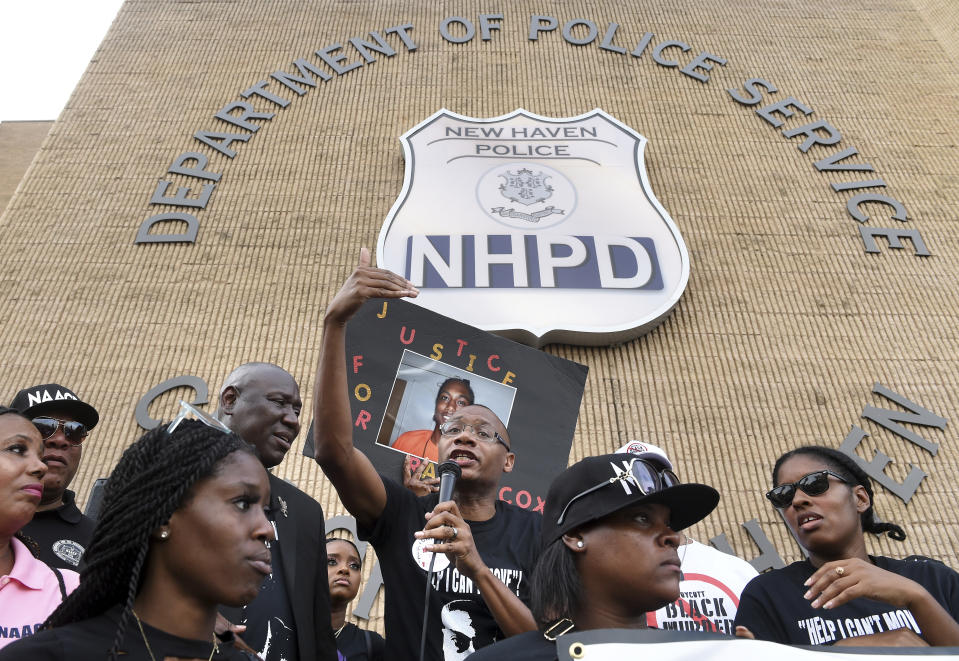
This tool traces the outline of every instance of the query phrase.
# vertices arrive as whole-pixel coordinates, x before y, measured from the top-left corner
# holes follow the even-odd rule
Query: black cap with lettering
[[[628,475],[634,453],[618,453],[583,458],[552,481],[545,503],[541,533],[543,544],[547,545],[569,531],[629,506],[642,503],[658,503],[670,507],[670,525],[674,531],[679,531],[705,518],[718,504],[720,497],[718,492],[710,486],[696,483],[682,483],[647,493],[635,483],[622,479]],[[562,523],[558,518],[565,511]]]
[[[73,419],[84,424],[88,430],[93,429],[99,421],[99,414],[93,406],[83,401],[70,389],[55,383],[50,383],[31,387],[20,390],[14,398],[10,406],[31,419],[52,411],[62,411],[68,413]]]

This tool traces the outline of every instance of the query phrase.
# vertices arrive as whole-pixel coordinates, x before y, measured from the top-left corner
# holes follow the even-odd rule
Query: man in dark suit
[[[269,514],[277,539],[271,545],[273,572],[266,580],[257,598],[243,609],[223,609],[223,614],[230,622],[247,627],[241,636],[264,660],[335,661],[337,657],[331,625],[323,511],[313,498],[271,473],[269,477],[271,489],[271,510]],[[298,386],[290,374],[278,366],[267,363],[247,363],[235,369],[226,379],[220,393],[217,417],[245,440],[256,447],[261,463],[269,470],[281,462],[301,429],[299,419],[302,405]]]

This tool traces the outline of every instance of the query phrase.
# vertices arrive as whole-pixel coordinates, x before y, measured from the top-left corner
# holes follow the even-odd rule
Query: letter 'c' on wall
[[[175,389],[183,387],[191,388],[196,391],[196,396],[190,404],[201,405],[208,403],[208,387],[205,381],[198,377],[190,375],[183,375],[166,380],[150,389],[137,403],[135,409],[135,418],[138,425],[145,430],[151,430],[162,424],[161,420],[152,419],[149,415],[148,411],[150,404],[162,394]]]

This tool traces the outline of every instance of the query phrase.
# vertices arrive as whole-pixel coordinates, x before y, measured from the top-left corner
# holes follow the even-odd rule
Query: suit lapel
[[[280,542],[280,552],[286,589],[292,603],[296,585],[297,533],[297,527],[295,523],[295,513],[289,510],[293,505],[288,493],[286,483],[271,474],[271,505],[273,512],[273,516]]]

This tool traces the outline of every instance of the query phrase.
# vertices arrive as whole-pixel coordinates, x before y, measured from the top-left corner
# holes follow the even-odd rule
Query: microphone
[[[445,502],[451,500],[454,487],[457,480],[461,475],[461,468],[456,462],[447,460],[438,466],[438,472],[440,476],[439,502]]]
[[[461,468],[456,462],[448,460],[438,465],[438,472],[440,476],[439,502],[450,501],[456,481],[461,475]],[[425,589],[423,620],[421,635],[419,661],[424,661],[430,598],[431,588],[436,556],[433,552],[429,565]]]

